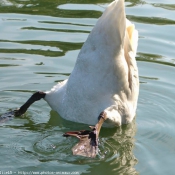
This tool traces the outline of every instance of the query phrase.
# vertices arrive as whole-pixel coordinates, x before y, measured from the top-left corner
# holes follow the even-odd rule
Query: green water
[[[52,172],[56,173],[81,174],[103,175],[110,174],[130,175],[134,174],[149,175],[175,175],[174,163],[175,157],[175,115],[174,117],[175,97],[175,59],[174,55],[175,51],[175,4],[173,0],[128,0],[125,2],[127,18],[134,22],[139,32],[139,43],[137,57],[137,61],[139,69],[140,83],[140,92],[136,119],[129,125],[114,129],[102,128],[100,135],[100,152],[96,159],[91,159],[72,155],[71,148],[76,144],[77,140],[73,138],[66,138],[62,137],[63,133],[69,130],[86,129],[87,125],[78,124],[63,120],[58,114],[51,110],[45,101],[36,102],[23,117],[14,119],[0,125],[0,171],[16,174],[34,172],[42,173],[44,171],[47,175]],[[38,90],[44,91],[49,89],[58,82],[67,78],[72,70],[78,54],[89,33],[107,5],[113,1],[105,0],[72,0],[68,1],[64,0],[0,0],[0,114],[4,113],[10,109],[14,109],[22,105],[31,94]]]

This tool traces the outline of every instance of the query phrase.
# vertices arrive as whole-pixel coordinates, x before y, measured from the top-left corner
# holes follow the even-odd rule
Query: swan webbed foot
[[[0,118],[0,123],[2,123],[15,117],[19,117],[25,113],[30,106],[32,104],[36,101],[37,101],[45,97],[46,94],[43,92],[37,92],[35,93],[27,100],[25,104],[20,107],[20,108],[6,113],[1,115]]]
[[[99,115],[99,120],[97,124],[94,126],[90,126],[91,130],[87,130],[75,131],[65,132],[67,133],[63,134],[64,137],[73,136],[78,138],[79,139],[79,143],[76,144],[72,149],[73,155],[78,155],[88,157],[95,158],[98,152],[98,143],[99,139],[98,138],[100,131],[102,125],[106,118],[106,114],[107,113],[103,112]]]
[[[25,113],[30,106],[31,105],[36,101],[38,101],[43,98],[44,98],[46,94],[43,92],[38,91],[38,92],[35,93],[28,99],[24,105],[23,105],[18,109],[14,110],[14,113],[15,117],[19,117]]]
[[[91,158],[95,157],[98,151],[98,137],[96,133],[96,129],[94,129],[90,131],[90,130],[73,131],[67,132],[64,134],[63,135],[64,137],[73,136],[77,137],[79,139],[79,143],[76,144],[72,149],[73,155],[78,155],[88,157],[93,157]]]
[[[0,116],[0,123],[3,123],[9,120],[10,120],[15,117],[14,111],[10,111],[10,112],[5,113]]]
[[[24,113],[21,113],[20,109],[15,109],[17,110],[10,111],[1,115],[0,118],[0,123],[3,123],[14,118],[15,117],[19,117]]]
[[[18,109],[17,109],[13,111],[14,115],[14,117],[19,117],[23,115],[27,110],[25,110],[20,108]]]

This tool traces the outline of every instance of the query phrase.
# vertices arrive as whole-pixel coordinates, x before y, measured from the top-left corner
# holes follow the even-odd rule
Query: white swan
[[[138,71],[135,58],[138,40],[138,33],[135,29],[134,25],[128,20],[126,18],[124,7],[124,0],[114,0],[107,8],[97,22],[83,46],[79,54],[74,68],[68,80],[61,82],[45,93],[39,92],[35,93],[20,109],[14,112],[15,116],[23,114],[32,103],[43,98],[46,100],[53,110],[57,111],[64,119],[82,123],[95,125],[95,127],[91,127],[92,131],[68,132],[64,135],[67,136],[71,135],[80,138],[80,142],[72,149],[74,154],[92,157],[96,156],[96,149],[98,145],[98,139],[97,141],[101,126],[105,120],[110,124],[118,126],[122,124],[126,124],[132,121],[135,115],[137,104],[139,89]]]
[[[135,115],[136,108],[139,89],[138,72],[135,58],[138,38],[138,34],[133,25],[126,18],[124,7],[124,0],[114,0],[107,8],[94,27],[83,46],[79,54],[74,68],[68,80],[65,81],[57,85],[50,91],[46,92],[45,100],[46,100],[53,110],[57,111],[61,116],[67,120],[89,124],[96,124],[99,114],[104,110],[107,114],[107,118],[113,123],[117,125],[125,124],[132,121]]]

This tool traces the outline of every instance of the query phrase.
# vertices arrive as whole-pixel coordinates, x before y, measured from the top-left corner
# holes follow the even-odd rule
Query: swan
[[[97,153],[98,142],[98,138],[102,124],[106,125],[107,127],[114,126],[119,126],[123,124],[127,124],[131,122],[135,116],[139,91],[139,85],[138,70],[135,57],[138,43],[138,33],[134,25],[126,17],[125,13],[124,0],[114,0],[106,9],[98,20],[81,49],[73,70],[69,78],[53,87],[50,91],[42,92],[37,92],[31,96],[27,102],[17,110],[13,111],[15,116],[19,116],[25,113],[31,104],[43,98],[50,106],[54,110],[58,112],[63,119],[95,126],[90,126],[91,130],[75,131],[65,133],[64,136],[74,136],[80,139],[79,143],[72,149],[73,154],[91,157],[95,157]]]

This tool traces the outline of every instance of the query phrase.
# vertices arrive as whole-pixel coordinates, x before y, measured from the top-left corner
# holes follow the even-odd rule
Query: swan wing
[[[127,100],[132,99],[132,92],[133,78],[134,74],[137,75],[137,68],[135,60],[135,56],[137,44],[137,38],[135,41],[136,34],[134,27],[126,18],[124,6],[124,0],[114,0],[107,8],[99,19],[82,47],[77,59],[75,66],[67,82],[59,90],[61,98],[57,98],[59,108],[56,109],[60,115],[68,120],[90,124],[96,123],[98,115],[107,108],[114,105],[116,111],[118,103],[125,103]],[[136,100],[137,95],[135,97]]]

